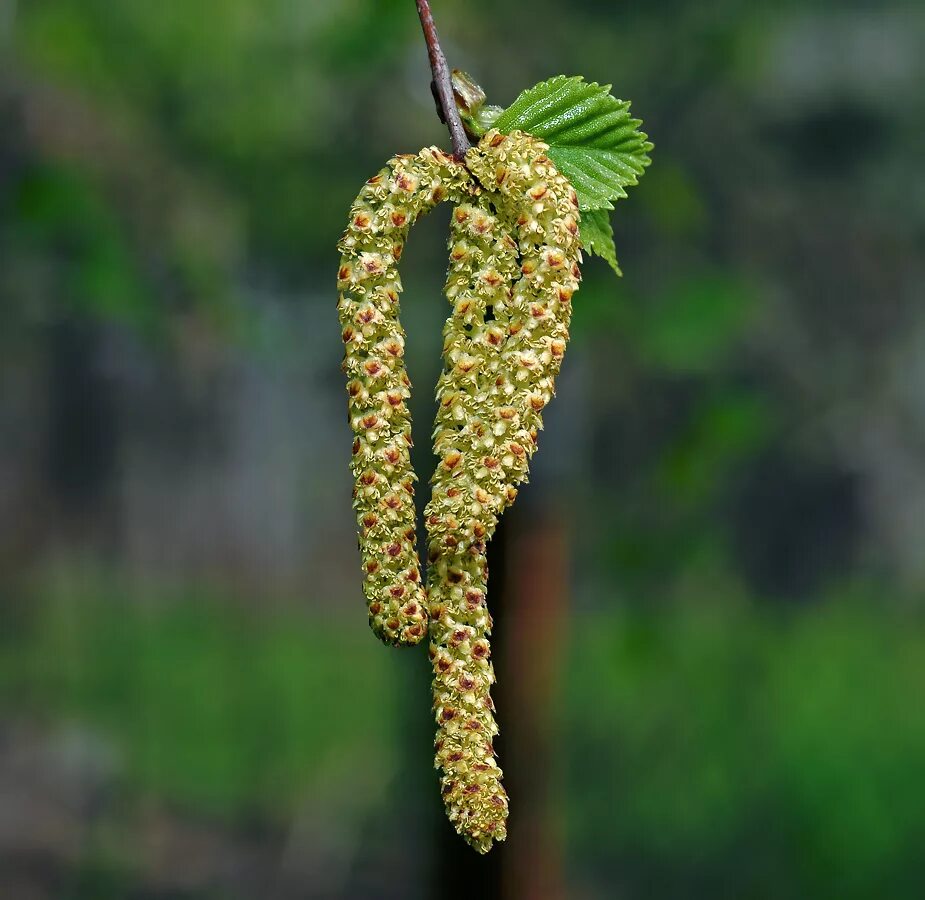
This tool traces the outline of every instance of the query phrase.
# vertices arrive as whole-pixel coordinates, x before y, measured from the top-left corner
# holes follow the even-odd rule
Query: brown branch
[[[439,104],[442,120],[447,124],[451,137],[453,153],[456,159],[461,161],[470,145],[455,102],[449,68],[438,37],[430,8],[429,0],[416,0],[417,7],[427,47],[433,77],[432,89]]]

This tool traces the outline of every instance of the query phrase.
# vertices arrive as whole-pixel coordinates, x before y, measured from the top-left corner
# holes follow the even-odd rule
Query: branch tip
[[[452,143],[453,155],[458,161],[462,161],[470,144],[456,105],[448,64],[440,44],[430,7],[429,0],[415,0],[423,31],[433,77],[432,88],[442,120],[447,124]]]

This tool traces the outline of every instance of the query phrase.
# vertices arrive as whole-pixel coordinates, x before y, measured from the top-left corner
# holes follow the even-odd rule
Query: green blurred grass
[[[758,898],[914,897],[925,876],[921,851],[925,838],[925,717],[921,703],[925,681],[925,617],[849,589],[812,608],[782,610],[714,599],[699,604],[589,616],[577,629],[569,663],[565,728],[570,744],[567,760],[572,853],[591,872],[619,872],[634,896],[684,897],[716,895]]]
[[[923,876],[920,848],[925,840],[925,720],[920,701],[925,683],[925,617],[912,606],[876,604],[862,591],[847,590],[810,608],[775,608],[727,598],[579,614],[572,625],[557,742],[568,786],[560,812],[567,826],[570,865],[591,896],[617,872],[629,896],[671,898],[724,895],[771,899],[911,897]],[[259,814],[282,822],[337,758],[374,759],[388,773],[400,766],[407,739],[402,732],[400,655],[383,651],[362,626],[280,610],[260,612],[199,591],[149,591],[127,600],[125,589],[104,580],[66,578],[21,603],[0,643],[0,705],[5,715],[53,723],[77,722],[110,737],[124,755],[127,784],[197,813],[233,818]]]
[[[387,770],[396,752],[396,685],[400,680],[393,657],[371,638],[360,619],[349,629],[336,620],[313,621],[309,616],[245,609],[198,592],[179,592],[129,599],[114,585],[89,584],[49,590],[33,600],[0,642],[0,702],[8,714],[80,720],[115,740],[125,759],[126,773],[132,784],[190,808],[224,816],[256,811],[274,817],[285,816],[297,799],[341,753],[375,747],[376,758]]]

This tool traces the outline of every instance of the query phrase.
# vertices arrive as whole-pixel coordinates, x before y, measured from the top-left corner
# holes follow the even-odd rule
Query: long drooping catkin
[[[467,169],[437,148],[427,148],[415,155],[396,156],[384,169],[368,181],[351,207],[349,225],[338,246],[342,256],[338,276],[339,312],[345,351],[343,369],[348,378],[349,418],[355,436],[351,466],[355,479],[354,497],[370,625],[379,638],[388,644],[415,644],[426,634],[427,615],[416,548],[413,468],[410,461],[411,421],[407,403],[411,388],[404,364],[404,333],[399,320],[399,262],[409,230],[419,216],[443,200],[458,201],[469,196],[474,188]]]
[[[433,481],[434,496],[425,513],[429,536],[442,525],[449,529],[442,542],[429,541],[428,601],[432,619],[430,653],[434,668],[434,703],[438,726],[435,763],[442,771],[441,786],[449,817],[458,831],[483,852],[505,837],[507,799],[491,741],[497,732],[489,690],[494,678],[488,641],[492,622],[486,606],[485,517],[479,502],[492,502],[486,491],[472,493],[466,481],[465,455],[491,418],[492,401],[486,384],[496,377],[497,352],[506,335],[493,319],[493,310],[508,299],[519,270],[518,247],[494,209],[498,196],[483,192],[469,204],[460,204],[451,216],[450,261],[445,293],[453,308],[444,328],[444,369],[437,386],[438,412],[433,442],[440,459]],[[443,497],[448,509],[443,513],[436,511],[436,497]]]
[[[572,296],[579,283],[578,201],[573,188],[545,157],[546,144],[517,131],[508,137],[492,130],[467,155],[466,163],[488,192],[454,212],[447,295],[454,308],[445,327],[444,370],[437,389],[438,407],[434,444],[439,460],[433,479],[433,494],[425,512],[429,544],[428,596],[435,713],[437,722],[436,759],[449,818],[459,832],[481,853],[506,836],[507,799],[491,741],[497,732],[489,690],[494,679],[488,640],[492,622],[486,606],[487,567],[484,550],[504,509],[515,499],[518,485],[526,480],[544,408],[551,398],[567,342]]]

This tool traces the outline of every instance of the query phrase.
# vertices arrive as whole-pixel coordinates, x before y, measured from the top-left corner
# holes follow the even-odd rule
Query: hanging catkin
[[[355,479],[354,498],[370,625],[379,638],[389,644],[415,644],[425,636],[427,616],[416,547],[414,495],[415,475],[410,461],[411,421],[407,404],[411,388],[404,364],[404,332],[399,320],[399,295],[401,288],[398,266],[409,230],[419,216],[444,200],[459,200],[470,195],[473,182],[465,167],[437,148],[426,148],[415,155],[398,155],[364,186],[351,208],[348,227],[338,246],[342,256],[338,275],[339,311],[345,354],[342,368],[347,376],[349,419],[355,436],[351,464]]]
[[[441,542],[430,541],[428,583],[434,704],[438,727],[435,764],[442,770],[441,786],[449,817],[458,831],[482,852],[505,837],[507,799],[491,741],[497,732],[489,690],[494,678],[489,645],[491,618],[486,606],[485,511],[482,505],[492,503],[489,494],[479,488],[474,494],[466,483],[465,458],[491,416],[491,397],[487,385],[496,377],[497,351],[506,334],[493,319],[493,310],[508,300],[519,270],[517,244],[497,215],[492,201],[501,198],[484,192],[470,204],[460,204],[451,215],[449,268],[445,293],[453,308],[444,328],[444,369],[437,387],[438,412],[433,444],[440,459],[433,480],[433,498],[425,513],[429,536],[442,525],[447,530]],[[438,497],[443,497],[443,512],[438,511]]]
[[[547,145],[527,134],[490,131],[465,157],[469,169],[486,189],[473,203],[457,206],[452,218],[447,296],[454,308],[444,330],[444,370],[437,388],[438,410],[433,444],[438,457],[431,500],[425,511],[429,552],[428,595],[435,718],[437,722],[436,757],[447,814],[459,833],[482,853],[506,835],[507,800],[492,742],[497,732],[489,690],[494,680],[489,641],[491,618],[486,605],[486,546],[504,509],[513,502],[537,445],[542,410],[551,399],[568,338],[571,299],[580,279],[579,213],[576,192],[546,157]]]

